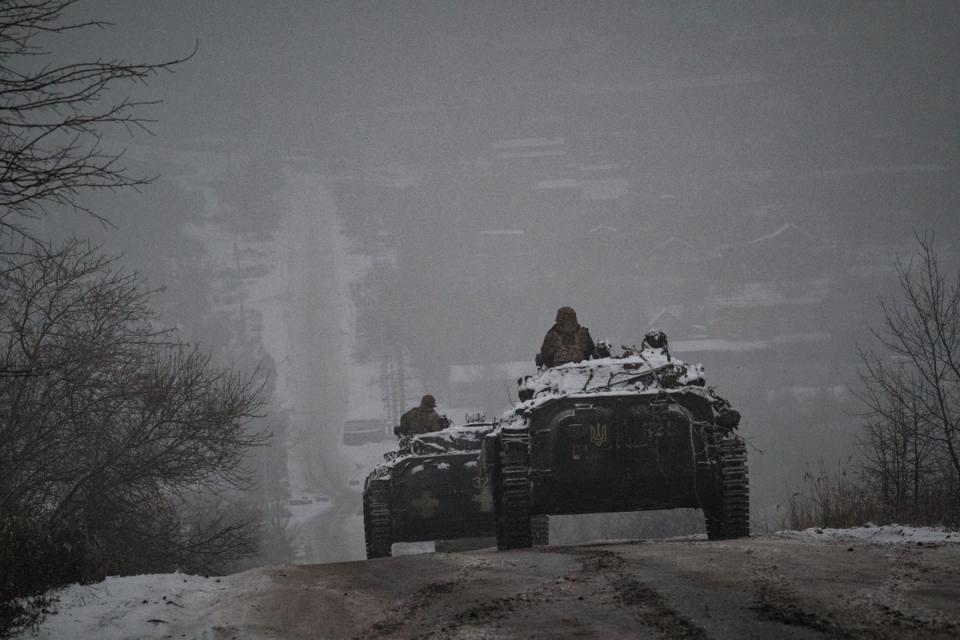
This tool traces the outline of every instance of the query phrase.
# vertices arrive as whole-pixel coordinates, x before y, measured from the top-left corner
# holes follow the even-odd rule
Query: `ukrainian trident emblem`
[[[604,423],[595,423],[590,426],[591,441],[595,446],[599,447],[607,443],[608,437],[608,426]]]

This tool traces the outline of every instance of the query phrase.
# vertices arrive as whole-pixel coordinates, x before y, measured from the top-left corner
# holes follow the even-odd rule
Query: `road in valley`
[[[341,426],[346,406],[347,389],[348,341],[345,332],[348,301],[345,297],[344,274],[338,265],[338,223],[332,194],[322,186],[321,176],[308,172],[288,171],[279,204],[284,210],[278,241],[282,276],[286,290],[283,317],[285,344],[281,346],[283,366],[279,366],[278,394],[285,398],[291,411],[292,434],[287,435],[291,485],[330,497],[330,506],[326,511],[301,526],[298,535],[305,562],[319,563],[364,558],[362,528],[356,515],[360,502],[359,492],[347,484],[354,468],[343,456],[340,448]]]
[[[960,545],[877,545],[860,542],[828,542],[768,536],[736,541],[676,540],[623,542],[502,552],[491,549],[453,554],[440,553],[335,564],[258,569],[227,578],[231,590],[213,613],[218,638],[647,638],[748,639],[788,638],[960,638]],[[187,629],[187,637],[209,637],[209,629]]]

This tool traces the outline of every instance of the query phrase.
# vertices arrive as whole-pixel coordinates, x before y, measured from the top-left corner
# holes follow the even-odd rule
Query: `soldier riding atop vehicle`
[[[436,401],[434,396],[427,394],[422,397],[420,405],[409,410],[401,416],[400,425],[394,428],[395,436],[402,437],[439,431],[449,426],[451,421],[445,416],[439,415],[436,411]]]
[[[582,326],[578,322],[575,310],[571,307],[564,306],[557,310],[555,323],[548,331],[545,336],[539,353],[536,357],[536,363],[538,367],[550,368],[562,364],[570,362],[579,362],[587,359],[595,352],[595,344],[587,328]]]

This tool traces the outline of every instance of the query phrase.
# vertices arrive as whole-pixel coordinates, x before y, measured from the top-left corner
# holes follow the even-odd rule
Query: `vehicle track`
[[[221,633],[233,632],[238,639],[277,637],[292,639],[324,637],[366,639],[425,638],[687,638],[721,640],[859,638],[956,639],[960,625],[960,545],[912,547],[796,540],[762,536],[728,541],[676,540],[617,542],[571,547],[550,547],[499,552],[491,549],[450,554],[439,553],[332,564],[254,570],[226,579],[234,587],[206,620]],[[185,637],[211,637],[209,628],[192,631]]]

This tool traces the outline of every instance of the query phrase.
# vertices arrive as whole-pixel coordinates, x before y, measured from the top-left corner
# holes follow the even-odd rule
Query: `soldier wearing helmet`
[[[441,416],[435,411],[436,403],[434,396],[427,394],[422,397],[420,405],[409,410],[401,416],[400,425],[394,429],[395,434],[400,437],[432,432],[441,430],[449,426],[449,421],[445,416]]]
[[[561,307],[557,312],[555,324],[546,334],[536,360],[537,366],[550,367],[569,362],[578,362],[586,359],[594,352],[595,346],[587,328],[582,326],[578,323],[575,310],[570,307]]]

